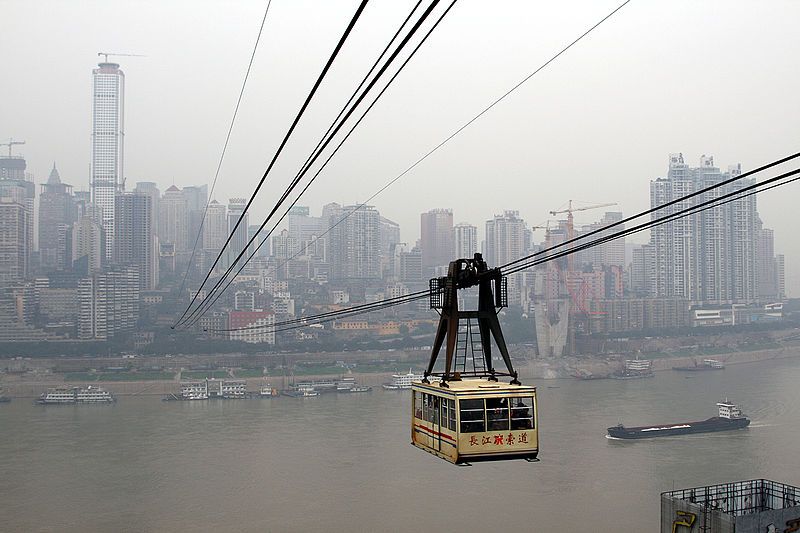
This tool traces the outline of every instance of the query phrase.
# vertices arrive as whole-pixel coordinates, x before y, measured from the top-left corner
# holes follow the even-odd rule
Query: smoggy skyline
[[[660,4],[633,2],[374,201],[383,215],[400,223],[404,239],[413,242],[419,234],[419,213],[435,207],[453,207],[455,220],[480,224],[505,209],[517,210],[530,224],[538,225],[569,200],[616,203],[627,215],[649,207],[649,180],[666,175],[669,152],[681,152],[692,167],[702,154],[713,155],[719,168],[740,162],[744,171],[798,150],[800,76],[791,68],[800,40],[791,23],[800,15],[798,3],[676,2]],[[266,2],[74,3],[11,1],[3,5],[9,20],[21,21],[0,34],[6,82],[0,89],[0,137],[26,140],[14,153],[24,155],[38,184],[45,181],[54,160],[64,181],[88,191],[91,131],[91,75],[100,51],[144,54],[148,57],[116,57],[126,75],[125,177],[130,189],[136,181],[157,181],[161,187],[210,184]],[[356,203],[365,199],[616,6],[615,2],[571,2],[542,8],[522,2],[505,2],[491,7],[459,2],[299,204],[317,211],[326,202]],[[356,2],[273,1],[214,197],[221,201],[249,194],[355,8]],[[270,207],[414,2],[370,3],[255,204],[251,222]],[[800,287],[800,250],[789,215],[797,184],[758,196],[758,208],[765,225],[775,230],[776,251],[786,255],[788,290],[795,295]],[[578,223],[601,217],[598,211],[575,217]]]

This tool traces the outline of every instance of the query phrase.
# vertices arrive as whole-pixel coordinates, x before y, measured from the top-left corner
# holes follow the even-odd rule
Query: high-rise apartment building
[[[117,63],[102,62],[98,64],[98,68],[93,70],[93,104],[91,182],[92,201],[102,209],[102,224],[105,235],[106,248],[105,252],[107,260],[112,260],[114,251],[115,223],[115,196],[124,190],[124,92],[125,78]]]
[[[420,249],[422,256],[422,266],[426,271],[426,275],[432,275],[435,268],[448,265],[454,258],[453,214],[451,209],[435,209],[421,214],[421,232]]]
[[[155,288],[158,283],[158,254],[157,239],[152,230],[153,213],[151,198],[146,195],[128,192],[117,195],[115,206],[116,219],[113,261],[119,265],[133,265],[138,269],[140,290],[150,290]]]
[[[72,236],[71,257],[73,265],[82,260],[85,260],[85,274],[90,275],[100,271],[102,266],[102,245],[103,233],[102,228],[99,223],[89,216],[84,216],[74,223],[72,229]]]
[[[179,253],[187,251],[189,247],[189,234],[188,229],[189,221],[187,200],[182,191],[173,184],[164,193],[159,203],[158,222],[159,231],[158,236],[160,245],[173,244],[174,252]]]
[[[354,205],[341,207],[336,204],[327,204],[323,212],[329,215],[329,222],[331,226],[339,222],[329,233],[331,272],[331,279],[356,279],[375,280],[381,277],[381,248],[380,214],[374,207]],[[343,218],[347,213],[351,213],[347,217]]]
[[[221,261],[223,267],[227,267],[235,263],[239,265],[246,260],[248,256],[248,251],[241,258],[237,263],[236,259],[245,248],[248,242],[248,214],[244,212],[247,202],[247,198],[231,198],[228,205],[227,218],[228,222],[227,227],[226,240],[229,235],[233,235],[225,250],[225,253]],[[237,224],[244,213],[241,223]]]
[[[39,249],[40,267],[43,271],[60,270],[71,267],[72,257],[71,249],[72,243],[71,228],[77,217],[77,208],[72,193],[72,186],[61,182],[59,174],[54,163],[47,182],[41,186],[39,209]]]
[[[26,172],[27,165],[24,157],[10,155],[0,157],[0,197],[9,198],[23,206],[26,221],[24,231],[25,248],[24,253],[25,275],[29,275],[31,268],[31,258],[34,248],[34,215],[35,187],[32,176]]]
[[[625,266],[625,237],[610,240],[606,242],[576,253],[575,266],[586,265],[592,265],[597,268],[604,266]],[[625,229],[624,224],[612,225],[617,223],[623,219],[623,212],[606,212],[601,220],[583,226],[574,233],[576,237],[596,231],[584,242],[605,237]],[[606,230],[598,231],[608,226],[613,226]]]
[[[110,267],[108,270],[80,280],[78,289],[80,313],[78,323],[78,338],[86,340],[93,339],[104,340],[133,331],[139,318],[139,292],[140,288],[139,269],[135,266]]]
[[[688,216],[680,217],[651,229],[651,243],[654,247],[655,285],[654,295],[660,297],[681,297],[696,302],[724,303],[753,301],[757,296],[756,233],[757,212],[755,195]],[[722,172],[714,164],[712,156],[702,156],[699,167],[692,168],[684,162],[682,154],[671,154],[667,177],[654,180],[650,183],[651,207],[656,207],[688,194],[740,175],[742,171],[738,165],[730,167],[727,172]],[[753,180],[741,179],[709,192],[658,210],[651,215],[653,219],[668,215],[735,191],[752,184]]]
[[[0,196],[0,285],[19,282],[24,280],[28,274],[29,262],[29,252],[27,239],[29,219],[27,215],[26,207],[16,199],[5,196]]]
[[[202,246],[203,250],[213,253],[218,253],[225,241],[228,235],[227,230],[228,226],[227,221],[227,210],[225,204],[220,204],[217,200],[213,200],[209,203],[205,221],[203,225]]]
[[[136,193],[145,195],[151,198],[153,213],[154,213],[153,226],[153,230],[156,235],[160,235],[159,220],[161,194],[160,190],[155,182],[137,182],[133,190]]]
[[[458,223],[453,228],[453,236],[455,250],[454,253],[454,259],[459,258],[472,258],[478,250],[477,245],[477,227],[467,223]]]
[[[520,218],[518,211],[506,210],[503,215],[495,215],[493,219],[486,221],[486,232],[484,258],[490,268],[497,267],[518,259],[523,256],[527,249],[526,242],[530,242],[530,233],[524,220]],[[524,278],[521,272],[508,277],[509,303],[521,303],[521,294]]]

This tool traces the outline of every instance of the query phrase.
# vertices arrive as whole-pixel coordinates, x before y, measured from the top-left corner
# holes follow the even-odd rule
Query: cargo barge
[[[621,424],[607,429],[609,437],[621,439],[639,439],[700,433],[727,431],[745,428],[750,424],[750,420],[742,414],[739,408],[726,400],[717,404],[720,415],[701,421],[634,427],[627,427]]]

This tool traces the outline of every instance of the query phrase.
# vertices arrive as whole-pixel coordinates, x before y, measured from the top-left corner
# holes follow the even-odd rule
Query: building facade
[[[421,214],[421,226],[420,249],[422,256],[422,265],[426,275],[433,275],[435,268],[448,265],[455,257],[453,222],[453,214],[451,209],[435,209]]]
[[[133,265],[139,272],[139,282],[141,290],[153,290],[158,283],[158,243],[152,229],[153,214],[150,196],[134,193],[123,193],[117,195],[115,208],[116,216],[113,262],[118,265]]]
[[[41,186],[39,209],[38,243],[40,267],[42,271],[61,270],[71,267],[72,255],[71,251],[72,241],[71,235],[72,227],[77,217],[77,208],[72,193],[72,186],[61,182],[59,173],[54,164],[46,183]]]

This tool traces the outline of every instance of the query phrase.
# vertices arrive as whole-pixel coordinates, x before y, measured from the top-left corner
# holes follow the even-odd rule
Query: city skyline
[[[793,16],[746,5],[710,2],[631,8],[614,22],[619,31],[600,30],[584,45],[565,55],[554,73],[543,75],[479,122],[460,138],[386,192],[383,214],[407,231],[419,213],[442,206],[453,206],[457,220],[485,221],[501,209],[516,210],[533,225],[548,219],[546,212],[577,198],[593,202],[617,201],[626,214],[647,208],[646,183],[663,172],[663,154],[681,151],[693,166],[703,153],[712,153],[721,161],[741,163],[743,171],[792,151],[798,143],[796,108],[778,104],[800,90],[798,77],[785,75],[782,56],[771,52],[798,48],[798,36],[784,28]],[[32,46],[8,59],[10,70],[24,72],[36,90],[25,92],[12,84],[1,89],[9,106],[2,135],[28,140],[24,153],[33,172],[43,179],[56,159],[63,177],[79,191],[88,187],[86,154],[90,153],[91,101],[86,92],[99,49],[143,54],[148,57],[117,58],[126,74],[125,172],[129,182],[158,181],[162,190],[169,184],[210,183],[262,6],[244,3],[233,10],[212,11],[197,23],[209,39],[198,44],[202,65],[190,57],[176,61],[173,45],[187,28],[175,28],[169,21],[183,16],[185,4],[171,4],[156,18],[149,8],[74,7],[68,11],[57,3],[47,10],[12,1],[8,15],[39,20],[23,38]],[[361,200],[452,131],[471,113],[498,95],[600,13],[611,5],[578,2],[545,10],[559,24],[545,25],[522,4],[509,3],[509,12],[491,13],[478,6],[461,6],[414,62],[415,74],[402,75],[381,106],[315,184],[304,203],[317,208],[334,199],[349,204]],[[308,72],[319,67],[322,53],[350,4],[337,2],[317,7],[321,18],[303,22],[320,41],[294,55],[291,66],[274,52],[295,42],[284,30],[300,19],[305,4],[275,7],[283,27],[267,26],[220,179],[233,197],[244,196],[263,170],[265,154],[272,150],[301,88],[309,85]],[[800,287],[800,244],[791,239],[791,226],[782,214],[790,212],[789,195],[766,193],[760,197],[764,224],[775,230],[776,245],[786,254],[790,288]],[[312,112],[276,169],[275,185],[284,180],[305,155],[298,147],[317,140],[309,133],[327,118]],[[45,60],[32,61],[40,37],[58,35],[65,15],[94,30],[65,39],[64,46],[38,54]],[[347,60],[333,74],[330,88],[337,96],[372,58],[349,50]],[[366,23],[387,30],[406,8],[399,4],[366,10]],[[505,185],[475,196],[467,187],[452,201],[453,186],[499,180]],[[477,80],[463,58],[472,52],[491,55],[478,70],[486,75]],[[682,79],[712,79],[732,90],[716,95]],[[470,42],[463,33],[479,19],[486,24],[487,41]],[[448,70],[435,67],[451,46],[466,47]],[[268,190],[254,203],[254,214],[263,212],[273,199]],[[96,21],[118,16],[132,23],[112,28]],[[418,81],[425,78],[431,102],[421,102]],[[286,102],[285,112],[256,104],[263,101]],[[132,30],[138,23],[152,29],[143,41]],[[216,71],[213,96],[204,80],[208,71]],[[610,56],[612,77],[593,66],[606,61]],[[0,39],[12,43],[20,29],[11,27]],[[359,32],[364,51],[379,45]],[[392,136],[372,133],[377,124],[386,124]],[[662,44],[667,41],[685,43],[667,53]],[[739,38],[745,26],[753,42]],[[409,192],[425,189],[425,197],[410,196]],[[449,98],[453,84],[460,88],[456,98]],[[226,42],[224,47],[209,47],[211,42]],[[654,29],[650,16],[662,22]]]

